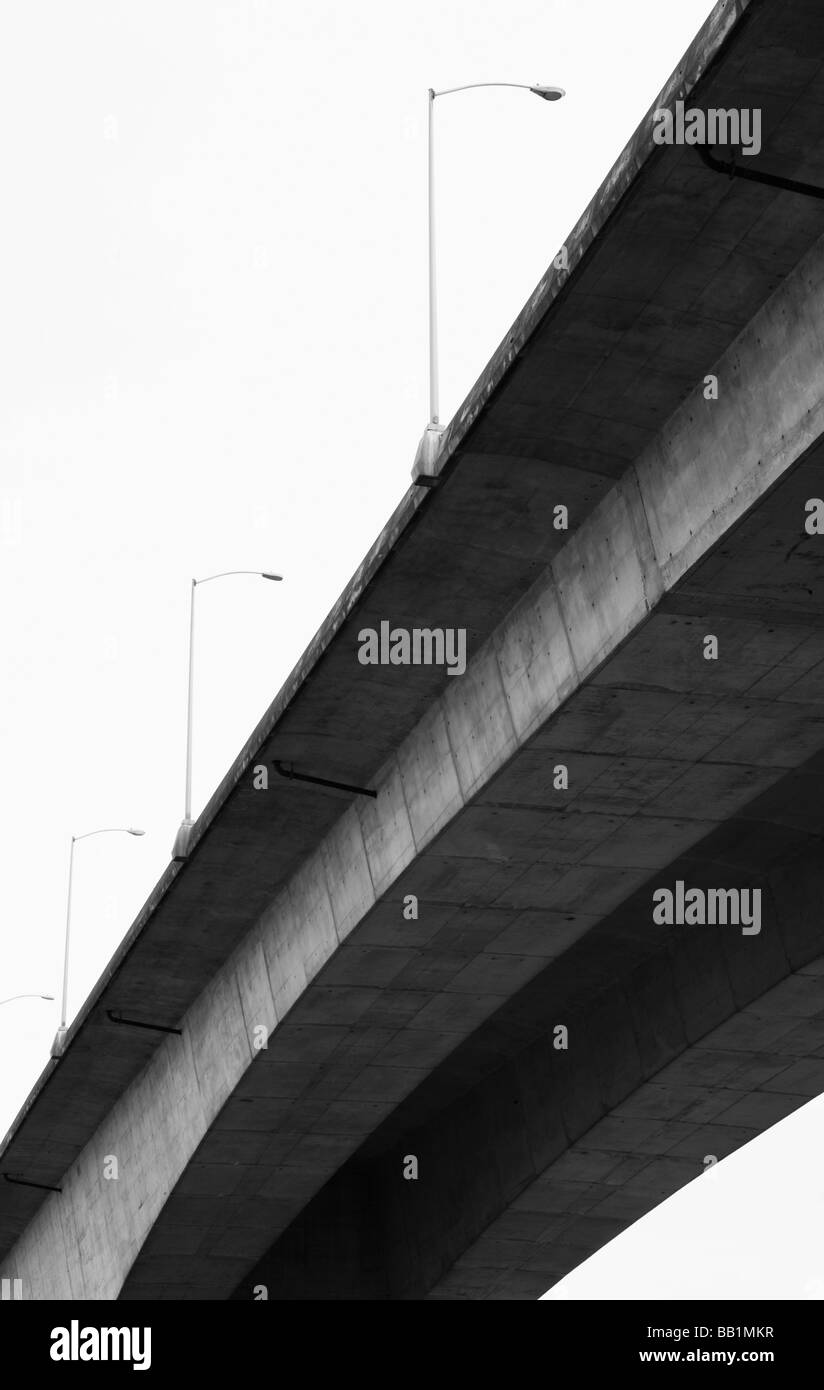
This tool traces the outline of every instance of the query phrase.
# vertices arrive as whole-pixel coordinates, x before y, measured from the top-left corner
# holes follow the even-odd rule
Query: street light
[[[105,833],[124,833],[138,837],[145,835],[145,830],[132,827],[103,827],[71,838],[67,898],[67,907],[65,941],[61,1021],[51,1049],[51,1057],[56,1058],[62,1055],[67,1031],[67,1001],[72,895],[74,846],[80,840]]]
[[[228,576],[239,575],[251,575],[280,583],[283,577],[273,573],[244,570],[223,572],[200,579],[191,578],[189,644],[186,767],[185,798],[184,817],[178,830],[173,847],[172,856],[173,860],[181,861],[187,858],[193,823],[191,808],[193,707],[195,590],[197,586]]]
[[[0,1000],[0,1006],[13,1002],[20,999],[29,999],[34,998],[53,1002],[54,996],[39,994],[26,993]]]
[[[439,418],[438,341],[437,323],[437,299],[434,194],[434,104],[437,97],[480,87],[513,87],[528,91],[548,102],[560,100],[565,94],[564,89],[554,86],[493,82],[480,82],[437,91],[430,88],[428,92],[428,247],[429,271],[429,420],[420,443],[413,468],[413,477],[431,472],[443,430]]]

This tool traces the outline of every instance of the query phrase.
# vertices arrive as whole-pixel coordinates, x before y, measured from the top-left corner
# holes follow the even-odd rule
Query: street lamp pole
[[[193,688],[194,674],[195,595],[197,580],[192,577],[190,595],[190,614],[189,637],[187,718],[186,769],[184,822],[188,827],[193,823],[191,815],[192,763]]]
[[[434,151],[434,104],[437,93],[430,87],[428,95],[428,245],[429,271],[429,385],[430,405],[428,430],[439,428],[437,292],[435,226]]]
[[[64,964],[61,1015],[58,1033],[66,1029],[67,1011],[68,970],[71,920],[74,850],[77,837],[71,836],[68,880],[66,922],[64,949]]]
[[[70,938],[71,927],[73,872],[74,846],[79,840],[106,833],[123,833],[138,837],[145,835],[144,830],[131,827],[104,827],[71,838],[68,881],[62,998],[60,1025],[53,1044],[51,1055],[56,1057],[61,1055],[67,1030],[67,1006]]]
[[[193,824],[192,813],[192,755],[193,731],[194,663],[195,605],[195,593],[197,586],[225,577],[237,575],[250,575],[278,582],[282,581],[282,576],[274,573],[244,570],[222,572],[200,579],[192,578],[190,596],[187,716],[185,789],[184,816],[177,833],[172,852],[172,858],[180,862],[187,857]]]
[[[428,255],[429,277],[429,420],[420,443],[413,470],[413,477],[430,474],[443,431],[439,416],[439,372],[437,298],[437,272],[436,261],[434,156],[434,104],[437,97],[482,87],[511,87],[529,91],[547,101],[557,101],[565,95],[564,89],[552,86],[497,82],[480,82],[437,91],[428,89]]]

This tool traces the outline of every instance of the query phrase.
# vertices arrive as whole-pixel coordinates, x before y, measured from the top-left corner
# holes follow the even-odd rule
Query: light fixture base
[[[194,824],[192,820],[184,819],[181,823],[175,839],[172,851],[172,860],[176,862],[184,862],[188,857]]]
[[[433,486],[437,476],[435,466],[445,431],[443,427],[430,423],[426,427],[418,447],[412,470],[412,477],[414,482],[422,486]]]
[[[50,1055],[52,1059],[57,1059],[62,1056],[65,1048],[65,1042],[68,1031],[68,1027],[60,1025],[51,1046]]]

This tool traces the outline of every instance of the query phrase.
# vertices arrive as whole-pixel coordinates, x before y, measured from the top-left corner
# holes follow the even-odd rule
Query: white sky
[[[563,0],[416,0],[415,5],[269,0],[35,1],[5,8],[0,27],[0,122],[3,162],[0,366],[0,556],[4,653],[0,835],[4,853],[0,998],[27,990],[55,994],[55,1004],[27,1000],[0,1007],[0,1132],[7,1128],[46,1060],[59,1015],[69,835],[120,823],[146,827],[145,839],[101,835],[76,849],[70,1018],[77,1010],[165,866],[182,808],[189,577],[232,568],[275,568],[287,577],[280,587],[239,577],[200,592],[194,788],[197,815],[403,493],[426,416],[426,89],[480,80],[562,84],[569,96],[552,107],[520,91],[483,91],[446,98],[438,105],[442,418],[454,412],[706,16],[708,0]],[[819,1276],[818,1259],[798,1246],[784,1259],[776,1189],[800,1194],[792,1225],[809,1229],[810,1190],[820,1232],[821,1185],[804,1158],[822,1129],[819,1101],[713,1174],[717,1203],[684,1191],[565,1282],[579,1296],[800,1293]]]

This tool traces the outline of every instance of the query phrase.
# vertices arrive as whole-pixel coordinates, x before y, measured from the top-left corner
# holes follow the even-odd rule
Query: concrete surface
[[[438,1067],[346,1163],[238,1286],[233,1297],[247,1301],[262,1284],[271,1299],[533,1299],[687,1182],[714,1182],[717,1163],[824,1089],[824,959],[821,955],[824,876],[818,847],[778,834],[766,854],[763,830],[775,816],[774,804],[758,808],[763,820],[741,820],[737,828],[736,872],[761,887],[767,906],[758,942],[715,927],[649,932],[650,884],[565,953],[563,971],[551,965]],[[727,826],[669,869],[710,885],[730,878],[730,846]],[[404,1179],[404,1161],[413,1154],[418,1160],[418,1179]],[[568,1051],[554,1046],[556,1024],[568,1027]],[[821,791],[820,758],[814,784]]]

